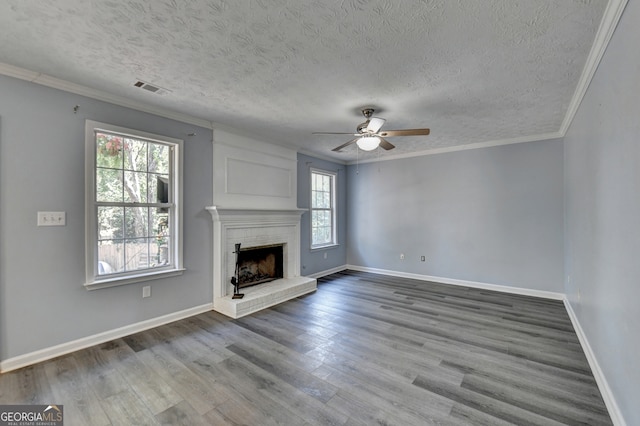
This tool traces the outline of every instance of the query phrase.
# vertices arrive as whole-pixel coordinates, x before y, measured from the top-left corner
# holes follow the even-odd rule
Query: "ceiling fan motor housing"
[[[361,111],[365,118],[370,119],[373,114],[375,110],[372,108],[363,108]]]
[[[368,133],[367,130],[368,125],[369,127],[370,120],[375,110],[372,108],[363,108],[361,111],[363,115],[366,119],[366,121],[362,123],[357,126],[357,132],[361,134]]]

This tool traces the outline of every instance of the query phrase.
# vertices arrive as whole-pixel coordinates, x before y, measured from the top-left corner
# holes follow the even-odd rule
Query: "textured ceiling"
[[[3,0],[0,4],[0,62],[45,74],[64,80],[242,130],[261,139],[293,147],[306,152],[348,161],[356,158],[355,146],[334,154],[330,150],[350,137],[310,135],[314,131],[352,132],[362,120],[359,108],[373,105],[387,121],[383,129],[430,127],[431,136],[389,138],[397,149],[367,156],[404,154],[477,143],[547,136],[560,130],[607,5],[607,0],[408,0],[404,1],[356,0],[153,0]],[[132,86],[137,78],[169,90],[161,96]]]

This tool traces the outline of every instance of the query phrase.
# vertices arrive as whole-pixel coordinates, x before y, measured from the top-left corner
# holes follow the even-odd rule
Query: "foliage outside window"
[[[329,172],[312,169],[311,172],[311,248],[319,248],[336,245],[336,211],[335,202],[336,174]]]
[[[160,273],[175,272],[181,268],[181,247],[179,223],[180,169],[178,160],[182,141],[143,133],[95,122],[87,121],[87,287],[122,284],[156,276]]]

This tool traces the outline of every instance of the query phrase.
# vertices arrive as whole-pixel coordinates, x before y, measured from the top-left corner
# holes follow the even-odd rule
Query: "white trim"
[[[310,251],[335,247],[339,245],[338,238],[338,223],[337,215],[338,207],[337,203],[338,197],[337,192],[338,182],[337,184],[338,172],[315,167],[309,167],[309,222]],[[314,209],[316,210],[330,210],[332,223],[331,230],[331,242],[323,244],[313,244],[313,214],[314,208],[313,195],[313,174],[328,176],[331,178],[331,209]]]
[[[368,163],[382,161],[393,160],[423,156],[440,154],[452,152],[462,151],[500,146],[539,141],[557,139],[561,139],[564,135],[558,132],[498,140],[459,145],[447,147],[431,149],[421,151],[402,154],[388,155],[372,158],[366,158],[347,162],[348,165]]]
[[[600,62],[607,48],[624,10],[628,0],[608,0],[607,5],[593,44],[585,65],[581,76],[562,123],[560,129],[559,133],[564,137],[570,126],[593,78]]]
[[[180,275],[183,271],[183,158],[184,140],[86,119],[85,124],[85,280],[84,286],[88,290],[92,290],[111,287],[159,278]],[[96,142],[96,131],[115,134],[151,142],[158,142],[170,147],[171,165],[170,177],[172,181],[170,195],[173,207],[169,216],[171,223],[172,236],[171,264],[163,268],[155,268],[150,270],[130,271],[118,274],[105,276],[99,276],[97,269],[98,260],[96,210]]]
[[[264,154],[277,159],[289,161],[297,161],[296,156],[297,152],[286,146],[276,144],[262,140],[253,139],[246,136],[243,136],[216,128],[213,132],[213,144],[240,151],[235,159],[245,159],[247,154]],[[265,162],[261,155],[259,158],[264,161],[253,161],[264,166]]]
[[[158,107],[153,106],[121,96],[112,94],[102,91],[66,81],[41,73],[32,71],[4,63],[0,62],[0,74],[16,78],[56,89],[61,90],[105,102],[140,111],[209,129],[213,129],[214,124],[210,121]]]
[[[611,389],[592,349],[568,298],[563,298],[564,304],[573,326],[582,348],[588,361],[590,367],[606,406],[609,414],[614,425],[619,426],[627,426],[624,418],[615,400],[614,394]]]
[[[349,164],[349,160],[341,159],[337,158],[330,155],[314,152],[302,147],[297,150],[297,153],[301,154],[321,160],[328,161],[334,163],[345,165]]]
[[[311,252],[316,252],[326,250],[334,249],[340,247],[340,244],[336,243],[328,243],[330,244],[320,245],[314,246],[309,248],[310,253]]]
[[[166,324],[211,311],[213,308],[213,303],[209,303],[136,323],[86,337],[39,350],[0,361],[0,374],[21,368],[51,359],[93,346],[130,335]]]
[[[349,269],[347,265],[343,265],[337,267],[307,275],[310,278],[318,279],[319,278]]]
[[[94,290],[118,286],[135,283],[172,277],[182,275],[186,269],[182,268],[177,269],[159,270],[147,270],[147,272],[141,273],[134,275],[127,275],[122,277],[118,276],[87,282],[84,285],[87,290]]]
[[[555,292],[514,287],[487,283],[448,278],[395,271],[389,270],[365,267],[353,265],[347,265],[345,269],[348,269],[365,272],[369,272],[378,274],[440,283],[489,290],[501,292],[542,298],[556,300],[565,300],[565,294]]]

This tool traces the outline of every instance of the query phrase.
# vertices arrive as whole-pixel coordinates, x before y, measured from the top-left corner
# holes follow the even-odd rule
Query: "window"
[[[312,169],[311,172],[311,249],[320,248],[337,245],[336,236],[336,210],[335,201],[336,175],[335,173]]]
[[[86,121],[86,264],[87,274],[85,286],[90,289],[126,284],[167,275],[176,275],[182,272],[181,207],[181,159],[182,141],[91,121]]]

